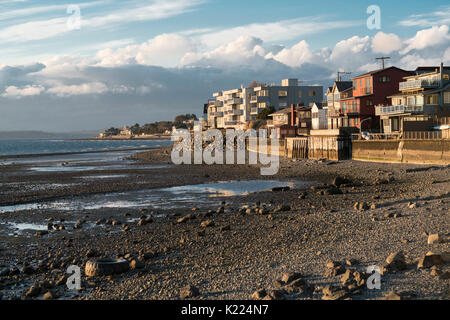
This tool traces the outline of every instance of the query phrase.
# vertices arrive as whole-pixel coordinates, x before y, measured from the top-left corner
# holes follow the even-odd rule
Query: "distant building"
[[[132,134],[132,132],[130,128],[126,126],[125,126],[121,129],[120,134],[120,135],[125,136],[131,136]]]
[[[271,85],[255,83],[248,87],[241,86],[241,88],[218,92],[213,94],[214,99],[209,100],[207,106],[207,122],[209,127],[214,128],[243,128],[249,121],[256,120],[259,113],[266,107],[273,106],[277,111],[288,107],[292,104],[299,105],[308,105],[312,102],[321,102],[323,97],[323,86],[298,86],[298,79],[283,79],[281,85]]]
[[[407,131],[428,131],[432,124],[432,117],[441,115],[446,116],[450,116],[450,67],[446,67],[442,64],[438,67],[421,67],[417,68],[414,75],[405,76],[403,81],[399,83],[399,87],[400,93],[391,95],[392,103],[383,105],[376,106],[376,115],[380,117],[381,127],[384,133],[390,134],[391,133]]]

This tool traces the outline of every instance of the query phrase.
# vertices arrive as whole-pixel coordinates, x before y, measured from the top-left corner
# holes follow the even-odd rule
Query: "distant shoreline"
[[[16,159],[27,158],[39,157],[54,156],[66,155],[79,154],[102,153],[118,152],[127,151],[144,151],[153,150],[158,148],[161,146],[151,146],[147,147],[136,148],[116,149],[105,150],[89,151],[68,152],[46,153],[27,154],[9,155],[0,155],[0,159],[8,159],[12,158]]]
[[[118,137],[120,136],[112,137],[101,138],[99,137],[94,137],[82,139],[73,139],[76,140],[99,140],[112,141],[119,140],[117,141],[124,140],[171,140],[171,135],[160,135],[162,136],[158,136],[132,137]]]

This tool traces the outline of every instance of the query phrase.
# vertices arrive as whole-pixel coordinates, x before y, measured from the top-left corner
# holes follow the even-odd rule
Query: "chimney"
[[[295,104],[291,104],[291,126],[295,126]]]

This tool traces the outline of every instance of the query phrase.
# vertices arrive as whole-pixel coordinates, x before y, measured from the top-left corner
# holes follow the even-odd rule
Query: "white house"
[[[311,111],[312,113],[312,130],[321,130],[328,129],[327,108],[323,107],[322,103],[314,103],[313,102]]]

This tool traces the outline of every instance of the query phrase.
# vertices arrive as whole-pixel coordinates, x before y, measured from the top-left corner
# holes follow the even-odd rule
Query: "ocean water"
[[[29,154],[43,154],[60,153],[83,152],[90,152],[116,150],[138,148],[146,148],[170,145],[173,143],[169,140],[60,140],[53,139],[49,140],[0,140],[0,156],[20,155]]]

